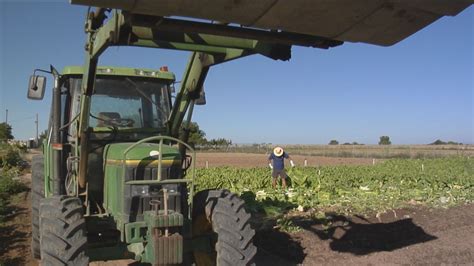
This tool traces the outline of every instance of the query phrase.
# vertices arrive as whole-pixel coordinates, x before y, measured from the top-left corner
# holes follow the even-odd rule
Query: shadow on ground
[[[274,266],[285,265],[294,265],[302,263],[306,255],[303,248],[298,240],[294,238],[289,234],[274,229],[278,219],[292,209],[296,208],[296,205],[285,201],[267,199],[260,201],[255,201],[255,193],[247,191],[239,196],[246,202],[245,207],[248,212],[252,214],[251,225],[257,231],[253,241],[258,250],[256,261],[256,265],[269,265]]]
[[[254,243],[258,249],[258,254],[256,260],[256,265],[270,265],[274,266],[287,265],[294,265],[301,264],[306,256],[301,245],[297,240],[292,238],[289,234],[273,230],[266,231],[261,231],[257,233],[254,239]]]
[[[328,213],[322,218],[310,218],[296,217],[288,218],[296,225],[300,226],[304,231],[293,234],[281,232],[269,226],[262,226],[257,232],[254,242],[258,249],[257,265],[269,265],[273,266],[284,265],[296,265],[304,263],[308,250],[311,249],[313,253],[334,251],[333,255],[325,254],[330,257],[340,253],[345,253],[358,256],[384,251],[388,252],[436,239],[438,238],[426,233],[423,228],[415,224],[411,218],[399,219],[395,217],[382,223],[375,217],[367,219],[360,216],[345,216]]]
[[[404,219],[388,222],[374,222],[366,219],[360,216],[355,216],[350,218],[340,215],[328,215],[324,218],[320,219],[316,219],[310,222],[294,222],[301,226],[306,230],[313,233],[318,236],[320,240],[328,240],[331,250],[339,252],[350,253],[356,255],[366,255],[374,252],[387,251],[391,251],[412,245],[437,239],[437,237],[428,234],[419,226],[413,223],[411,218]]]
[[[7,257],[3,259],[3,255],[7,254],[10,250],[15,249],[20,249],[22,250],[29,247],[24,247],[25,241],[29,238],[29,234],[18,229],[18,225],[12,224],[15,217],[21,214],[30,211],[25,208],[16,207],[14,208],[12,207],[7,210],[12,213],[4,218],[0,224],[0,265],[23,265],[25,261],[23,254],[19,254],[13,258]]]

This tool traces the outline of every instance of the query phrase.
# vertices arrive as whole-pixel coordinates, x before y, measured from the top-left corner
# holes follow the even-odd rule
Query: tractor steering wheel
[[[115,126],[124,127],[132,127],[135,121],[133,119],[125,118],[114,118],[107,121],[109,122]]]

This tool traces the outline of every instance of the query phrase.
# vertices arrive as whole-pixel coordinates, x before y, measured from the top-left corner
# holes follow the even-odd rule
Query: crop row
[[[241,195],[246,201],[251,211],[259,211],[262,205],[269,206],[290,206],[302,208],[327,209],[347,213],[379,212],[404,207],[410,204],[432,206],[448,206],[464,203],[474,202],[474,160],[463,157],[452,158],[417,160],[400,159],[388,160],[382,163],[371,166],[336,166],[295,168],[287,169],[291,184],[289,190],[271,189],[271,173],[269,168],[255,168],[249,169],[222,167],[197,170],[196,181],[196,190],[201,190],[209,188],[226,188]]]

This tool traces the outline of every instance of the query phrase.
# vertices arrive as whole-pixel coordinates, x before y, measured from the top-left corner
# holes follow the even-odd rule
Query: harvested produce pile
[[[223,167],[219,168],[198,169],[196,180],[196,187],[197,191],[209,188],[227,188],[243,197],[247,203],[247,208],[252,212],[264,212],[269,215],[276,214],[286,208],[329,210],[345,213],[356,213],[381,212],[392,209],[403,207],[410,204],[420,204],[433,207],[441,207],[473,202],[474,198],[474,160],[469,158],[458,157],[452,158],[419,160],[399,159],[390,160],[371,166],[337,166],[296,168],[288,169],[291,186],[287,191],[272,189],[270,172],[268,168],[243,169]]]

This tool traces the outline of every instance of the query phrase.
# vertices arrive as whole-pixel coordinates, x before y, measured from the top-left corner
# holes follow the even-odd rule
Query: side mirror
[[[206,103],[206,99],[204,90],[202,90],[199,96],[200,97],[195,100],[195,105],[205,105]]]
[[[30,99],[35,100],[39,100],[43,99],[46,85],[46,77],[42,76],[31,75],[29,81],[28,91],[27,98]]]

